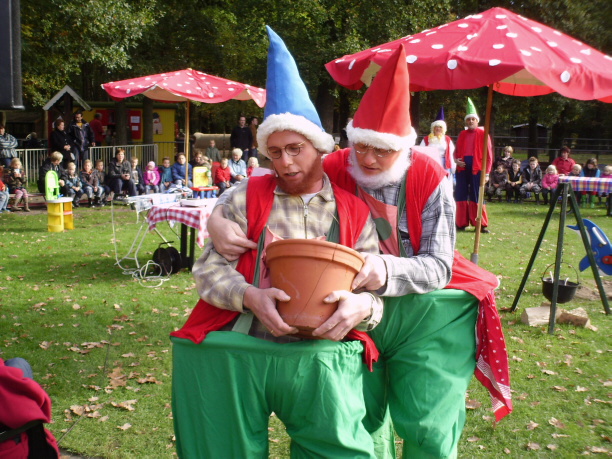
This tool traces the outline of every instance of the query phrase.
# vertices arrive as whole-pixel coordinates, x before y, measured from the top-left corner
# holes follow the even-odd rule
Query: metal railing
[[[133,145],[125,145],[94,147],[90,147],[89,152],[89,158],[94,162],[100,159],[104,161],[106,167],[110,160],[115,157],[115,152],[117,148],[123,148],[125,151],[125,155],[128,160],[133,156],[137,157],[142,168],[150,161],[155,161],[158,156],[158,144],[135,144]],[[37,183],[39,169],[48,155],[48,149],[42,148],[40,149],[17,149],[16,151],[26,173],[27,181],[28,185],[32,185]]]

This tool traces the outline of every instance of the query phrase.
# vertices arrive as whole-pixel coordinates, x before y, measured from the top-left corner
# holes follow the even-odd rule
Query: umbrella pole
[[[488,90],[488,94],[486,110],[484,133],[484,143],[483,150],[482,167],[480,177],[480,183],[478,196],[477,213],[475,233],[474,248],[470,260],[478,266],[478,257],[482,220],[482,214],[484,202],[484,190],[487,166],[488,152],[488,143],[490,128],[493,94],[493,85],[489,85]]]
[[[190,145],[190,132],[189,128],[190,114],[190,100],[186,100],[186,111],[185,134],[185,157],[186,155],[185,172],[186,181],[185,185],[188,186],[189,180],[188,174],[189,158],[190,153],[189,149]]]

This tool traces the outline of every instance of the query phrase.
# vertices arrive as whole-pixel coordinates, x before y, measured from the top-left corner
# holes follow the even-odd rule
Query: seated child
[[[76,167],[75,163],[71,162],[67,166],[65,174],[62,178],[65,182],[64,189],[64,195],[67,197],[73,197],[73,206],[76,208],[80,207],[80,200],[84,193],[82,187],[82,183],[79,177],[76,173]]]
[[[600,178],[603,178],[612,180],[612,166],[608,164],[604,169],[603,173],[601,173]],[[600,195],[600,199],[604,197],[608,198],[607,199],[607,205],[608,209],[611,209],[611,205],[610,195],[607,193],[601,193]]]
[[[496,167],[494,171],[492,171],[489,177],[489,182],[485,190],[488,198],[491,200],[496,195],[501,203],[502,195],[502,191],[506,189],[506,185],[508,182],[508,174],[505,167],[505,163],[499,162]]]
[[[163,193],[169,189],[173,182],[172,177],[172,169],[170,163],[170,159],[167,157],[163,157],[162,165],[158,168],[160,175],[160,191]]]
[[[518,203],[520,198],[520,188],[522,184],[522,173],[520,169],[520,161],[515,159],[512,162],[511,170],[508,173],[508,182],[506,186],[506,197],[507,202],[514,201],[514,203]]]
[[[581,174],[582,170],[582,166],[579,164],[575,164],[572,168],[568,176],[572,176],[579,177]]]
[[[250,177],[252,173],[255,168],[259,167],[258,158],[256,157],[252,157],[248,159],[247,172],[247,177]]]
[[[139,159],[134,156],[130,158],[131,165],[131,169],[132,181],[133,181],[138,195],[145,194],[145,186],[143,174],[141,169],[138,165]]]
[[[2,180],[4,173],[4,166],[0,166],[0,213],[9,212],[7,208],[9,200],[9,195],[8,188]]]
[[[536,157],[529,157],[529,166],[522,171],[523,179],[523,183],[520,189],[521,199],[525,199],[528,193],[534,193],[536,196],[536,204],[539,204],[539,194],[541,190],[542,172]]]
[[[89,207],[97,207],[102,205],[101,202],[104,191],[102,187],[99,186],[98,176],[93,169],[91,160],[88,159],[83,162],[83,169],[81,172],[81,180],[84,194],[86,194],[88,198],[88,203]]]
[[[214,182],[217,187],[219,187],[219,197],[227,188],[231,187],[231,175],[229,167],[229,162],[227,158],[222,158],[220,165],[215,172]]]
[[[600,172],[598,168],[597,159],[595,158],[591,158],[586,161],[582,170],[581,175],[583,177],[600,178]],[[582,191],[581,194],[581,204],[585,207],[589,206],[594,209],[595,204],[591,198],[598,193],[594,191]]]
[[[105,205],[107,200],[112,200],[111,191],[110,186],[106,182],[106,175],[103,160],[96,160],[94,172],[98,181],[98,185],[102,191],[102,194],[100,198],[99,203],[103,207]]]
[[[548,198],[549,194],[552,194],[557,187],[559,182],[559,176],[556,167],[553,165],[549,165],[543,178],[541,184],[542,190],[541,190],[544,200],[544,205],[548,204]]]
[[[172,166],[172,180],[175,185],[182,187],[187,187],[189,188],[193,186],[191,182],[192,172],[192,168],[190,164],[186,164],[186,159],[185,154],[179,153],[176,157],[176,162]],[[186,169],[189,171],[186,173]]]
[[[24,203],[23,210],[26,212],[30,212],[29,205],[29,195],[26,188],[27,182],[27,178],[22,166],[20,159],[15,157],[11,160],[10,167],[7,169],[6,174],[7,183],[10,193],[15,193],[15,201],[12,207],[12,211],[18,210],[18,205],[23,198]]]
[[[144,177],[145,191],[147,195],[150,192],[155,193],[159,193],[160,174],[157,169],[154,161],[150,161],[147,165],[146,171],[144,173]]]

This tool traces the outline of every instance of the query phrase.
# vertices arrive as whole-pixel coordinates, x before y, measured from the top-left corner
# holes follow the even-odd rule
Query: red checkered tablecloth
[[[148,214],[147,219],[149,227],[149,231],[153,231],[159,222],[167,221],[171,224],[177,222],[198,230],[197,243],[200,248],[204,246],[204,241],[208,234],[206,227],[207,220],[212,212],[217,199],[206,199],[206,205],[199,207],[181,207],[179,203],[162,204],[152,206]]]
[[[572,186],[573,191],[597,192],[600,193],[612,193],[612,179],[606,178],[577,177],[562,176],[559,178],[560,182],[569,182]]]

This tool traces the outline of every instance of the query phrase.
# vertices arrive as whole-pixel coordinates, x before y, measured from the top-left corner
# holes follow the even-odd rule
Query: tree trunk
[[[539,155],[538,132],[538,126],[537,122],[538,118],[537,114],[535,98],[530,98],[529,104],[528,133],[528,148],[534,150],[529,150],[528,157],[535,156],[537,159]]]
[[[115,102],[115,126],[116,132],[115,145],[127,145],[127,129],[129,128],[128,124],[126,103],[124,99],[123,101]]]
[[[143,103],[143,144],[153,144],[154,140],[153,127],[153,100],[145,96]]]
[[[330,78],[326,78],[319,84],[316,99],[316,107],[320,117],[323,128],[327,132],[333,132],[334,108],[334,99],[331,93],[332,85]]]

